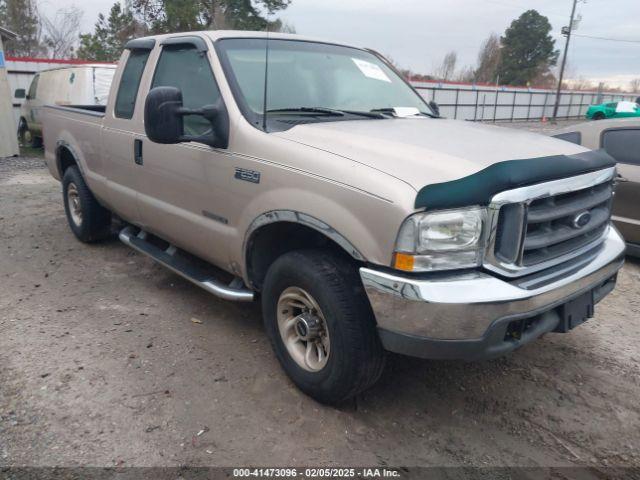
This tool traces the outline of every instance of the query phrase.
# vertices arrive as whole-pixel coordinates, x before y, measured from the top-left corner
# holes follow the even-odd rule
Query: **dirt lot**
[[[214,298],[114,240],[93,247],[77,242],[66,225],[58,183],[50,178],[40,159],[19,158],[0,161],[0,466],[76,466],[279,465],[538,466],[590,465],[599,469],[609,466],[640,466],[640,263],[629,259],[620,275],[617,290],[600,304],[595,318],[567,335],[551,334],[505,358],[479,363],[421,361],[393,355],[378,386],[340,409],[322,407],[296,390],[281,371],[263,334],[258,306],[230,303]]]

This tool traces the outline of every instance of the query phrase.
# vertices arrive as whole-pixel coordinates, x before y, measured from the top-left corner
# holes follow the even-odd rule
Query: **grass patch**
[[[20,156],[29,157],[44,158],[44,149],[42,148],[34,148],[22,146],[20,146]]]

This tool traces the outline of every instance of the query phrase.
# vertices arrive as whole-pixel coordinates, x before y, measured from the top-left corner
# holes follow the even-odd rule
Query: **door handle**
[[[135,139],[134,142],[134,159],[135,163],[139,165],[143,165],[143,144],[141,139]]]

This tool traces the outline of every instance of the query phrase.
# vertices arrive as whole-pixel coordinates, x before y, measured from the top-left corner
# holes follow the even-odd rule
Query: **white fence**
[[[477,121],[526,121],[552,117],[557,91],[531,88],[475,86],[471,84],[427,82],[411,82],[427,102],[433,100],[439,105],[441,114],[449,118]],[[624,100],[636,101],[637,95],[602,92],[563,91],[560,96],[560,103],[557,117],[566,119],[583,117],[589,105]]]

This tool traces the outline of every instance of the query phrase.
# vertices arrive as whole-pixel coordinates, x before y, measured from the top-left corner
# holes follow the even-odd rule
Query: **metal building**
[[[20,154],[19,150],[16,131],[17,127],[15,123],[13,111],[12,100],[13,96],[8,82],[3,43],[5,39],[14,39],[17,35],[10,31],[0,27],[0,158],[3,158]]]

